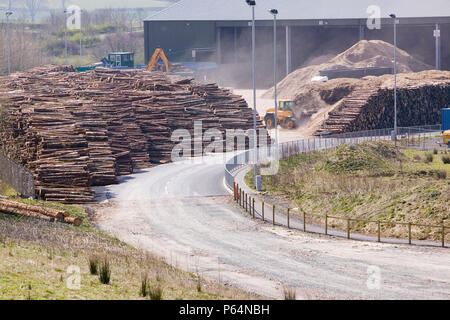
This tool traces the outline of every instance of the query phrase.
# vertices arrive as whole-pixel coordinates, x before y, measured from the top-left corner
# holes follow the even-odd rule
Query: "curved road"
[[[97,189],[100,204],[96,205],[96,220],[100,228],[126,242],[165,257],[167,262],[191,272],[197,272],[203,277],[247,290],[266,297],[282,298],[282,287],[295,288],[299,299],[450,299],[450,250],[442,248],[414,247],[388,244],[368,243],[291,231],[252,220],[235,205],[223,184],[223,165],[211,160],[210,163],[194,164],[188,162],[163,165],[122,178],[121,184]]]

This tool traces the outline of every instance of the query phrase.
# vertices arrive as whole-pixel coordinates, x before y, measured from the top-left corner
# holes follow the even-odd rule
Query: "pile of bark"
[[[4,199],[0,199],[0,212],[8,214],[15,215],[37,218],[47,220],[52,222],[56,221],[74,225],[79,227],[82,223],[82,219],[74,217],[70,217],[66,211],[62,210],[58,210],[34,205],[30,205],[22,203],[11,201]]]
[[[90,187],[117,183],[117,176],[130,174],[137,169],[149,168],[153,163],[170,162],[173,148],[177,142],[171,141],[173,130],[186,129],[194,137],[194,124],[201,120],[203,133],[210,129],[217,129],[224,134],[229,129],[241,129],[245,131],[253,128],[253,114],[243,99],[213,84],[198,84],[189,79],[174,80],[162,73],[137,70],[114,70],[101,68],[85,73],[78,73],[70,66],[46,66],[0,78],[0,149],[7,157],[28,168],[34,173],[37,197],[41,199],[71,203],[84,203],[93,201],[95,195]],[[264,127],[259,120],[258,129]],[[192,146],[200,142],[193,139]]]

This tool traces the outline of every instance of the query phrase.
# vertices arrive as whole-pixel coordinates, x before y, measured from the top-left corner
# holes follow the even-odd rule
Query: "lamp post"
[[[64,8],[64,38],[65,48],[64,53],[65,51],[65,63],[67,66],[68,62],[68,53],[67,36],[67,10],[68,9]]]
[[[398,21],[396,16],[394,13],[389,16],[393,19],[394,23],[394,130],[393,134],[395,142],[396,146],[397,144],[397,136],[398,132],[397,127],[397,25]]]
[[[253,89],[253,96],[254,108],[253,112],[254,132],[254,185],[256,189],[257,187],[257,148],[256,115],[257,112],[256,107],[256,75],[255,77],[256,69],[256,43],[255,30],[256,32],[255,25],[255,12],[256,0],[246,0],[246,3],[251,7],[252,11],[252,67]]]
[[[83,11],[81,9],[80,11],[80,30],[79,35],[80,39],[79,43],[80,49],[79,48],[80,54],[80,68],[83,65],[82,60],[82,15]]]
[[[276,9],[272,9],[268,11],[273,15],[274,21],[274,27],[273,25],[274,31],[274,84],[274,93],[275,113],[275,117],[274,121],[275,129],[275,143],[276,149],[278,146],[278,117],[277,119],[278,113],[278,109],[277,88],[277,70],[278,66],[277,61],[277,20],[278,10]]]
[[[10,27],[10,23],[9,18],[13,13],[11,10],[11,8],[9,8],[5,13],[7,21],[7,35],[8,43],[7,56],[8,72],[8,76],[11,72],[11,46]],[[10,7],[10,5],[8,6]]]

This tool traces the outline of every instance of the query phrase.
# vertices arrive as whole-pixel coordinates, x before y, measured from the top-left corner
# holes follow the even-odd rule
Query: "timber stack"
[[[315,133],[318,135],[325,133],[335,134],[393,127],[394,111],[394,90],[391,85],[381,87],[377,82],[377,78],[373,77],[361,80],[362,85],[353,91],[339,103],[337,107],[329,113],[321,128]],[[398,127],[421,126],[428,124],[437,124],[441,122],[441,109],[449,107],[450,85],[448,78],[438,77],[429,81],[410,79],[400,83],[397,94],[398,122]],[[400,75],[402,77],[419,77],[421,73]],[[387,77],[379,77],[382,79]]]
[[[99,68],[85,73],[77,73],[72,66],[46,66],[0,78],[0,149],[8,158],[28,168],[34,174],[37,198],[68,203],[86,203],[94,201],[94,193],[90,187],[117,183],[117,176],[131,174],[134,170],[147,168],[154,164],[165,163],[171,160],[173,147],[180,142],[171,140],[172,133],[178,129],[186,129],[194,138],[194,133],[200,129],[198,125],[201,120],[201,134],[212,128],[224,133],[229,129],[241,129],[245,131],[253,128],[252,111],[243,99],[213,84],[198,84],[189,79],[171,78],[163,73],[138,70],[115,70]],[[193,139],[192,146],[207,143]],[[258,129],[264,128],[259,120]]]

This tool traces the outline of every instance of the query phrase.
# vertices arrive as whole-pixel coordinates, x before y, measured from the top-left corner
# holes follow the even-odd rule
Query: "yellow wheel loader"
[[[448,145],[449,149],[450,147],[450,130],[446,131],[445,131],[443,135],[443,143]]]
[[[279,103],[277,113],[278,121],[278,125],[286,129],[292,130],[297,127],[297,122],[293,110],[296,102],[289,100],[280,100]],[[263,119],[267,128],[270,129],[274,128],[275,124],[275,108],[266,110],[266,114]]]

